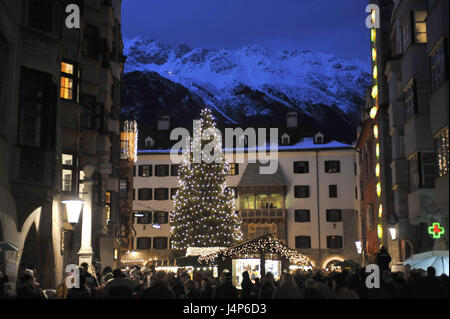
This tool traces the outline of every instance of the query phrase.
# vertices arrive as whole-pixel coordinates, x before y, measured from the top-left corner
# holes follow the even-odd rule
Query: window
[[[295,198],[306,198],[310,197],[310,190],[308,185],[296,185],[298,186],[294,186],[294,194]]]
[[[178,190],[178,188],[171,188],[170,195],[170,199],[173,200],[175,195],[176,195],[176,194]]]
[[[137,217],[137,224],[151,224],[152,222],[152,213],[150,212],[136,212],[144,215],[141,217]]]
[[[442,39],[434,49],[431,53],[430,58],[430,69],[432,89],[438,88],[437,87],[448,78],[447,70],[448,60],[448,39]]]
[[[138,175],[141,177],[147,177],[152,176],[152,165],[139,165],[139,170]]]
[[[340,161],[334,160],[330,161],[325,161],[325,172],[328,173],[339,173],[340,171]]]
[[[427,43],[427,35],[426,24],[427,12],[425,11],[415,11],[414,13],[415,33],[415,43]]]
[[[343,247],[342,236],[336,236],[332,235],[334,236],[327,236],[327,248],[332,249],[338,249]]]
[[[138,189],[138,200],[152,200],[152,188],[140,188],[142,189]]]
[[[151,237],[138,237],[137,240],[137,244],[136,249],[144,250],[145,249],[151,249]]]
[[[164,177],[169,176],[169,165],[155,165],[155,176]]]
[[[310,210],[302,209],[298,209],[300,210],[295,210],[295,222],[298,222],[302,223],[306,222],[310,222]]]
[[[103,108],[102,104],[97,103],[95,96],[87,95],[83,94],[80,98],[80,103],[83,107],[83,111],[81,115],[81,125],[83,128],[95,130],[101,130],[103,127]]]
[[[99,46],[100,48],[99,42],[100,44],[99,37],[99,32],[98,28],[92,25],[87,25],[84,30],[83,39],[83,55],[94,59],[98,59],[99,55]]]
[[[153,220],[153,224],[167,224],[168,222],[168,212],[160,211],[155,211],[153,214],[154,218]]]
[[[157,249],[160,250],[164,249],[168,249],[168,238],[166,237],[154,237],[153,240],[153,249]]]
[[[289,145],[290,143],[290,136],[288,134],[284,134],[282,137],[282,145]]]
[[[133,177],[137,176],[136,175],[136,165],[133,165]]]
[[[53,89],[56,89],[51,80],[51,75],[25,68],[21,68],[19,106],[18,141],[19,145],[29,147],[43,148],[47,149],[53,144],[55,136],[55,115],[56,103]]]
[[[169,198],[169,189],[167,188],[155,188],[155,200],[168,200]]]
[[[443,176],[449,172],[449,128],[447,127],[440,132],[434,137],[435,145],[435,150],[437,163],[437,167],[439,176]]]
[[[79,72],[75,65],[66,61],[62,61],[61,64],[60,90],[60,97],[63,99],[73,101],[78,104],[78,86]]]
[[[339,209],[327,209],[326,212],[326,218],[327,222],[341,222],[342,220],[342,211]]]
[[[309,236],[296,236],[295,239],[295,248],[298,249],[306,249],[311,248],[311,237]]]
[[[358,191],[357,187],[354,188],[355,194],[355,199],[358,199]]]
[[[231,163],[230,166],[230,175],[239,175],[239,164],[237,163]]]
[[[336,198],[338,197],[337,192],[337,185],[329,185],[329,197],[332,198]]]
[[[434,158],[434,154],[429,152],[416,152],[408,158],[408,162],[410,181],[410,192],[411,192],[419,188],[435,188],[434,178],[435,180]]]
[[[62,191],[65,192],[74,192],[74,193],[78,191],[76,186],[77,184],[77,171],[78,173],[77,164],[77,160],[75,156],[71,154],[62,154]]]
[[[418,111],[417,105],[416,90],[416,82],[413,78],[409,83],[404,90],[405,112],[405,117],[406,121],[407,121],[413,117]]]
[[[122,199],[126,199],[127,197],[127,180],[125,179],[120,179],[119,184],[119,198]]]
[[[407,48],[412,44],[411,33],[411,18],[409,15],[408,17],[401,27],[402,33],[402,52],[406,51]]]
[[[51,33],[53,29],[53,0],[28,0],[29,7],[28,14],[28,23],[30,27],[46,32]]]
[[[132,200],[135,200],[135,192],[136,194],[135,190],[136,191],[133,187],[132,194]]]
[[[179,172],[180,164],[175,164],[171,165],[171,176],[178,176]]]
[[[297,161],[293,163],[293,165],[294,173],[298,174],[302,174],[309,173],[309,162],[307,161]]]

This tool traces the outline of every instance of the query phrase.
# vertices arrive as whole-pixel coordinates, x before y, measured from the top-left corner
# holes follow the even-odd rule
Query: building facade
[[[268,233],[274,234],[278,239],[309,257],[315,266],[325,268],[334,262],[346,259],[359,260],[355,244],[358,239],[358,211],[355,207],[356,183],[356,159],[354,147],[334,141],[325,142],[321,133],[314,136],[278,146],[278,168],[275,174],[264,175],[259,173],[259,164],[247,161],[253,154],[247,152],[243,157],[243,162],[232,163],[227,185],[235,190],[236,202],[236,209],[242,220],[241,229],[245,240],[253,239]],[[171,162],[169,150],[159,149],[154,145],[148,149],[139,150],[135,169],[133,210],[135,214],[133,228],[134,234],[131,255],[126,259],[141,262],[169,259],[171,255],[170,246],[170,227],[169,220],[170,212],[174,210],[172,197],[176,194],[178,185],[177,170],[179,165]]]
[[[120,89],[123,65],[123,48],[120,30],[121,1],[81,1],[23,0],[23,1],[0,1],[0,56],[2,60],[0,68],[0,194],[2,204],[0,210],[0,239],[15,246],[19,252],[4,252],[0,259],[14,289],[14,284],[25,268],[36,268],[38,280],[43,288],[53,288],[62,281],[66,265],[98,262],[102,266],[113,265],[113,248],[118,228],[118,212]],[[68,29],[65,24],[65,7],[72,3],[78,4],[81,11],[81,28]],[[72,211],[65,202],[83,200],[82,214],[76,223],[69,219]]]
[[[381,28],[371,30],[372,63],[373,75],[372,99],[367,112],[377,130],[376,135],[378,173],[379,177],[375,184],[378,199],[376,209],[382,208],[380,225],[382,232],[377,243],[388,246],[395,263],[403,261],[413,254],[436,249],[448,250],[448,236],[439,234],[441,228],[433,228],[433,223],[439,223],[439,227],[448,228],[448,39],[448,14],[444,14],[448,8],[448,1],[370,1],[380,7]]]

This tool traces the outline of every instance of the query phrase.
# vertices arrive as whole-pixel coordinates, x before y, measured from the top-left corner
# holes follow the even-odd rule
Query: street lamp
[[[76,197],[73,197],[75,198],[64,200],[61,202],[66,205],[67,217],[68,221],[72,226],[77,223],[78,223],[79,218],[84,201],[83,201]]]
[[[388,229],[392,240],[395,241],[397,238],[396,229],[395,227],[391,227]]]
[[[356,241],[355,243],[357,250],[358,254],[361,254],[362,252],[362,246],[361,241]]]

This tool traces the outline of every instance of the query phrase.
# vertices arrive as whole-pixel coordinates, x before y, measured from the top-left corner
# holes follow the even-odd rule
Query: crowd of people
[[[449,299],[449,283],[447,275],[436,276],[435,270],[432,266],[425,271],[417,268],[406,273],[400,272],[393,273],[388,269],[382,269],[379,288],[371,289],[366,286],[366,279],[368,275],[363,267],[357,271],[330,272],[326,273],[320,270],[307,272],[297,271],[292,274],[284,272],[277,281],[270,271],[264,275],[262,279],[256,278],[252,281],[247,271],[242,274],[241,290],[233,285],[231,272],[226,270],[220,274],[219,278],[215,278],[210,274],[194,272],[193,277],[187,270],[179,269],[177,273],[160,270],[156,271],[154,267],[141,267],[136,266],[127,271],[106,267],[101,274],[90,274],[85,263],[80,267],[79,288],[68,288],[65,283],[60,284],[55,290],[42,290],[32,270],[26,270],[24,275],[20,279],[15,298],[24,299],[159,299],[322,299]]]

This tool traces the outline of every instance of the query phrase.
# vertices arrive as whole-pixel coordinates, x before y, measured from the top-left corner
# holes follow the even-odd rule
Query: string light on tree
[[[190,154],[186,154],[178,173],[179,188],[174,198],[174,211],[171,215],[172,234],[171,238],[174,249],[186,249],[190,247],[228,247],[241,239],[240,220],[235,211],[235,198],[233,189],[227,188],[226,179],[229,174],[230,165],[223,160],[223,154],[219,154],[221,161],[214,160],[218,155],[213,152],[223,149],[220,135],[216,133],[214,119],[209,109],[203,109],[201,114],[200,126],[194,127],[194,136],[204,136],[207,131],[211,140],[193,139],[190,146],[191,150]],[[193,151],[204,150],[207,143],[211,147],[211,143],[215,146],[208,152],[203,152],[201,160],[196,162]]]

